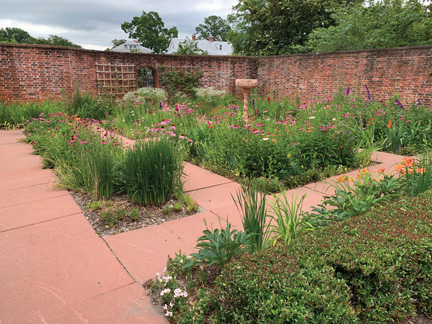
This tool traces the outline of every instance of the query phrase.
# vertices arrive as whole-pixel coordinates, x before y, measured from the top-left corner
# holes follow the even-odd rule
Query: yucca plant
[[[172,194],[178,189],[181,189],[182,161],[176,152],[172,144],[165,138],[161,138],[146,142],[139,142],[135,143],[134,147],[126,152],[123,164],[123,173],[126,190],[130,199],[135,203],[143,205],[156,204],[161,204],[167,201]]]

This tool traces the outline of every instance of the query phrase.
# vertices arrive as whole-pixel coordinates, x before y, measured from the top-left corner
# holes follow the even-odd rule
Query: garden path
[[[67,191],[55,187],[55,177],[51,170],[42,169],[41,157],[33,155],[32,146],[21,141],[24,137],[21,131],[0,131],[0,250],[0,323],[168,323],[162,316],[155,311],[141,283],[155,277],[155,273],[163,271],[168,255],[173,256],[180,250],[188,254],[194,251],[196,240],[207,226],[215,228],[228,221],[238,229],[242,228],[240,216],[231,197],[241,187],[235,182],[188,163],[185,164],[184,190],[191,195],[205,211],[197,214],[165,223],[107,237],[99,238]],[[287,196],[306,193],[303,209],[308,211],[311,206],[320,203],[324,194],[330,194],[327,183],[321,182],[286,192]],[[372,159],[382,163],[369,168],[372,173],[383,167],[388,169],[401,161],[403,157],[385,153],[375,152]],[[357,172],[346,174],[356,176]]]

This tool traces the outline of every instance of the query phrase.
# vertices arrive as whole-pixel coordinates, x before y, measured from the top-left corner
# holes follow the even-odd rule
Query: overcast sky
[[[192,35],[199,24],[203,22],[205,17],[216,15],[225,18],[231,11],[232,6],[236,4],[238,0],[0,0],[0,28],[9,27],[16,27],[26,30],[31,36],[47,38],[51,34],[64,37],[85,48],[103,50],[112,46],[111,39],[127,39],[129,35],[122,31],[121,24],[126,21],[130,21],[136,16],[141,16],[142,12],[156,11],[160,16],[168,29],[177,26],[180,39]]]

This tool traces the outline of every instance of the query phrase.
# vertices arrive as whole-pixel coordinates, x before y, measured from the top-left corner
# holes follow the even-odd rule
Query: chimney
[[[192,41],[196,41],[196,35],[192,35]]]
[[[210,36],[210,40],[209,38],[210,42],[212,42],[214,41],[214,37],[212,36]]]

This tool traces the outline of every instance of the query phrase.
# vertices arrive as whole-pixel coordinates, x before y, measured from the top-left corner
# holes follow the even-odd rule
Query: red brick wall
[[[273,94],[278,98],[290,97],[294,99],[298,96],[299,100],[310,100],[317,96],[329,96],[339,92],[344,93],[349,86],[351,93],[366,97],[366,84],[370,91],[373,100],[387,100],[396,93],[400,95],[401,102],[405,104],[415,103],[418,98],[426,106],[432,106],[432,46],[403,48],[377,50],[355,51],[336,53],[262,57],[258,59],[258,77],[261,94]]]
[[[432,106],[432,46],[319,54],[293,55],[253,58],[249,57],[203,56],[188,56],[124,53],[86,50],[61,47],[51,47],[36,45],[0,44],[0,99],[7,102],[18,101],[30,101],[61,98],[62,89],[69,94],[75,91],[77,85],[83,90],[97,93],[96,70],[96,63],[125,64],[133,64],[138,68],[142,66],[149,66],[155,69],[160,66],[169,66],[174,68],[187,70],[200,69],[203,73],[200,86],[211,86],[231,92],[235,91],[234,80],[238,78],[258,78],[261,94],[273,94],[277,99],[288,97],[301,100],[309,100],[317,96],[330,96],[337,92],[344,92],[348,86],[352,93],[366,96],[365,85],[369,87],[373,100],[387,99],[398,93],[403,104],[412,103],[419,99],[426,105]]]
[[[125,64],[133,64],[138,68],[144,66],[149,66],[156,69],[160,66],[169,66],[176,69],[193,70],[198,69],[204,72],[200,82],[200,86],[211,86],[217,89],[235,92],[235,79],[242,78],[256,78],[257,68],[253,59],[242,57],[204,56],[191,56],[121,53],[77,49],[62,47],[52,47],[37,45],[9,44],[0,44],[0,100],[8,102],[17,101],[24,102],[50,99],[59,100],[63,90],[68,94],[74,93],[77,84],[82,91],[97,92],[96,71],[96,63]]]

